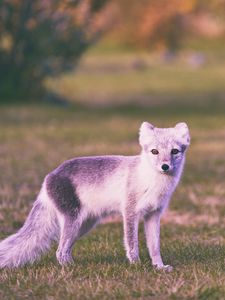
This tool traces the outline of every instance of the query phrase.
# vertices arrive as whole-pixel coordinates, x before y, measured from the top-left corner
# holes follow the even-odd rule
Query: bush
[[[102,14],[105,14],[109,0],[79,0],[75,1],[63,0],[26,0],[22,1],[16,0],[2,0],[0,4],[0,101],[6,98],[18,98],[30,95],[36,95],[43,92],[43,81],[48,75],[55,76],[64,71],[69,70],[75,66],[81,56],[98,38],[102,34],[106,24],[102,20]]]

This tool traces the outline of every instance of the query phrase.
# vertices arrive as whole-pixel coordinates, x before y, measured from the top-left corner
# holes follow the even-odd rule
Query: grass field
[[[91,234],[77,242],[74,251],[75,262],[73,266],[62,268],[57,264],[55,256],[56,246],[36,264],[16,270],[0,270],[0,299],[8,299],[179,299],[225,299],[225,175],[225,89],[224,85],[225,73],[224,63],[210,60],[201,68],[194,68],[186,63],[184,56],[173,64],[165,65],[151,57],[123,53],[119,56],[90,53],[76,72],[53,81],[49,81],[48,85],[53,91],[70,100],[72,105],[31,104],[27,105],[5,105],[0,107],[0,218],[1,238],[8,236],[21,227],[39,190],[43,177],[65,159],[81,155],[116,154],[132,155],[140,151],[137,140],[138,128],[143,120],[147,120],[158,126],[172,126],[179,121],[185,121],[189,124],[192,138],[191,146],[188,152],[184,175],[181,183],[173,197],[169,210],[162,219],[162,252],[165,262],[174,266],[175,270],[171,273],[156,272],[151,266],[146,249],[142,225],[140,227],[140,247],[141,263],[130,266],[126,260],[122,242],[122,226],[120,222],[103,224],[97,227]]]

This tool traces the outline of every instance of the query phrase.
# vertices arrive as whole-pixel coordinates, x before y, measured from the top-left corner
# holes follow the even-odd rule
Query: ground
[[[225,299],[225,180],[224,176],[225,164],[225,92],[224,85],[225,67],[220,61],[208,59],[203,66],[194,66],[188,63],[187,54],[172,63],[163,64],[155,59],[146,55],[123,53],[116,60],[115,55],[98,54],[94,52],[87,55],[77,72],[47,82],[48,87],[70,101],[73,105],[62,102],[55,104],[23,104],[1,105],[0,110],[0,216],[1,239],[13,233],[21,227],[39,190],[44,176],[64,160],[75,156],[107,154],[117,154],[132,155],[140,152],[137,138],[139,125],[146,120],[160,127],[173,126],[181,120],[189,124],[192,139],[182,180],[172,199],[169,210],[162,219],[161,235],[162,253],[165,263],[173,265],[176,269],[171,273],[157,272],[151,267],[145,243],[142,224],[139,235],[141,263],[136,265],[129,265],[126,259],[122,241],[122,224],[118,222],[99,225],[91,234],[78,241],[73,252],[75,261],[73,266],[61,268],[58,264],[55,257],[56,246],[36,264],[15,270],[0,270],[0,299],[135,299]]]

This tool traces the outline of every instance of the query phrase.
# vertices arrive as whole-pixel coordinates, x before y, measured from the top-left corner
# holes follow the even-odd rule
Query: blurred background
[[[187,166],[182,185],[171,204],[173,219],[182,223],[195,215],[196,220],[218,222],[224,217],[224,207],[225,187],[224,183],[225,149],[225,0],[204,1],[200,0],[139,0],[95,0],[71,1],[43,0],[33,1],[1,0],[0,6],[0,168],[5,171],[0,174],[1,220],[5,225],[5,215],[11,215],[7,228],[22,223],[39,188],[45,174],[66,159],[76,156],[106,154],[136,154],[140,152],[138,142],[138,129],[142,121],[146,120],[159,127],[174,126],[176,122],[185,121],[190,127],[192,138],[192,146],[188,153]]]
[[[30,1],[2,0],[0,6],[0,103],[19,102],[46,101],[64,104],[87,104],[92,106],[99,105],[103,106],[127,104],[144,105],[164,105],[174,101],[179,105],[202,105],[224,101],[224,93],[225,1],[221,0],[204,1],[200,0],[174,0],[170,1],[162,0],[157,1],[147,0],[136,1],[120,0],[86,0],[68,1],[46,0]]]

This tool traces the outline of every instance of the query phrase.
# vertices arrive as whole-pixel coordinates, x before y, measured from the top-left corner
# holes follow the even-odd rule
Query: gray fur
[[[54,202],[58,210],[64,214],[73,217],[71,216],[76,217],[80,209],[81,204],[79,198],[76,193],[76,189],[69,178],[58,174],[56,172],[48,175],[46,179],[46,185],[47,191],[50,197]]]
[[[54,174],[57,174],[62,177],[68,177],[76,183],[77,182],[81,183],[84,182],[87,184],[98,184],[104,181],[107,176],[114,172],[115,169],[118,168],[121,162],[121,158],[118,156],[95,156],[91,157],[82,157],[69,160],[65,162],[57,168],[54,172]],[[98,170],[98,172],[95,171]]]
[[[99,218],[94,216],[88,216],[82,223],[79,230],[79,238],[88,233],[91,229],[95,227],[99,221]]]

